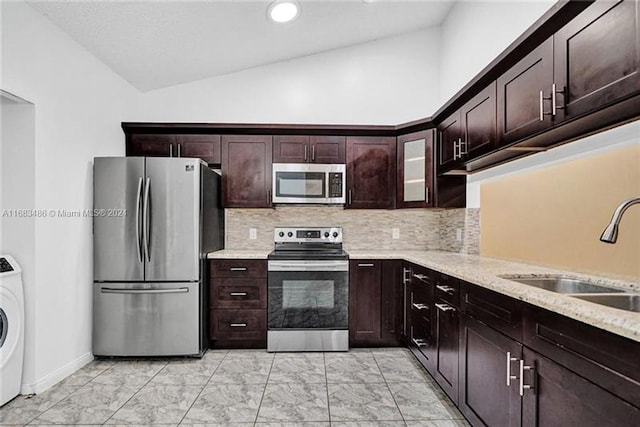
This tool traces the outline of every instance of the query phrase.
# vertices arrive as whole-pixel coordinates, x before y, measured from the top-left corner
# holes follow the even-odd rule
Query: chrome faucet
[[[636,197],[627,200],[621,203],[616,209],[614,213],[610,222],[603,232],[600,238],[600,241],[611,244],[616,243],[617,238],[618,234],[618,228],[621,218],[626,210],[631,206],[635,204],[640,204],[640,197]]]

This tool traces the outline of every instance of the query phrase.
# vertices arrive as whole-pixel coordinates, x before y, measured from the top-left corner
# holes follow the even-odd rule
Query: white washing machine
[[[0,407],[19,394],[21,386],[23,365],[24,345],[24,297],[21,273],[21,269],[12,257],[5,255],[0,255],[0,379]]]

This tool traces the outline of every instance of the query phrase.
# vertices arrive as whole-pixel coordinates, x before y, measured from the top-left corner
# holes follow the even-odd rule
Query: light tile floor
[[[174,426],[287,427],[291,426],[316,427],[422,426],[427,427],[455,427],[468,425],[460,413],[408,351],[400,348],[385,349],[358,349],[345,353],[273,353],[246,350],[208,351],[202,359],[177,359],[145,361],[107,360],[94,361],[47,391],[31,398],[20,396],[0,408],[0,425],[49,425]]]

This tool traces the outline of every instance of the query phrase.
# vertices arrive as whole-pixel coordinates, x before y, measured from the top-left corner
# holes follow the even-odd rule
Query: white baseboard
[[[93,356],[89,351],[78,358],[48,374],[34,383],[30,384],[22,384],[20,393],[23,395],[36,394],[41,393],[81,368],[90,362],[95,358]]]

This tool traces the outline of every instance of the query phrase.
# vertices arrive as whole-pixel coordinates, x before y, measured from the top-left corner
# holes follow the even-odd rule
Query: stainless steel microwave
[[[327,204],[344,204],[346,188],[346,168],[344,164],[309,164],[273,163],[273,184],[272,188],[273,194],[272,203],[304,203]]]

